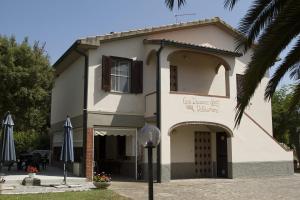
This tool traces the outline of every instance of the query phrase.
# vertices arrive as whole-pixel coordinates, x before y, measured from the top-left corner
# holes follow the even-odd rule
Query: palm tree
[[[174,3],[175,5],[175,0],[165,0],[165,4],[166,4],[168,8],[169,6],[169,9],[173,10],[174,6],[175,7]],[[177,4],[178,8],[181,8],[186,2],[186,0],[177,0]]]
[[[282,60],[269,81],[265,90],[265,99],[270,100],[274,93],[280,81],[286,74],[290,74],[290,78],[295,80],[295,86],[292,91],[292,100],[290,106],[291,109],[295,107],[300,102],[300,16],[300,0],[253,0],[252,4],[245,15],[240,21],[238,29],[245,37],[238,38],[236,50],[246,53],[253,44],[256,43],[253,52],[251,60],[245,70],[245,79],[243,83],[243,96],[239,100],[236,107],[235,125],[238,126],[240,124],[243,114],[253,95],[256,89],[259,85],[265,74],[274,64],[277,61],[280,54],[288,45],[294,45],[283,60]],[[225,0],[224,5],[226,8],[233,9],[238,0]],[[170,9],[174,9],[174,0],[165,0],[166,4]],[[179,9],[183,5],[187,2],[184,0],[178,0],[177,5]]]

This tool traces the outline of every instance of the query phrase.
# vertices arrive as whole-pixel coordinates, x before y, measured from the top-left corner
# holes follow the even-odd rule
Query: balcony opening
[[[169,55],[168,59],[170,63],[170,93],[179,93],[199,95],[208,96],[212,96],[229,97],[229,68],[227,63],[222,59],[216,56],[207,54],[193,52],[187,51],[177,51]]]

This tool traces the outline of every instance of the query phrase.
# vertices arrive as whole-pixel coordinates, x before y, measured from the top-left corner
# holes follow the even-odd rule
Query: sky
[[[233,27],[237,27],[239,21],[246,12],[252,1],[248,0],[239,1],[236,7],[231,11],[224,9],[224,0],[187,0],[187,4],[179,10],[175,9],[171,12],[165,5],[164,0],[0,0],[0,35],[4,35],[9,36],[14,35],[19,42],[28,37],[30,42],[39,41],[41,44],[46,43],[45,48],[50,57],[50,62],[53,64],[72,44],[77,39],[84,37],[104,34],[111,32],[116,32],[142,28],[176,23],[175,14],[193,14],[184,16],[178,17],[178,22],[183,22],[211,18],[218,16]]]

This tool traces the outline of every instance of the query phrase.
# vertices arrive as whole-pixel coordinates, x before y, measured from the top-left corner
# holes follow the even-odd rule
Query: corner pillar
[[[93,158],[94,144],[93,146],[94,139],[93,128],[87,128],[86,147],[85,164],[85,177],[89,180],[91,181],[93,177]]]
[[[161,64],[161,115],[161,170],[161,182],[169,182],[171,178],[171,164],[170,137],[168,133],[169,130],[170,118],[167,113],[172,113],[171,108],[169,108],[170,100],[169,96],[170,94],[170,63],[168,60],[168,55],[173,51],[165,47],[164,51],[162,51],[161,56],[160,64]]]

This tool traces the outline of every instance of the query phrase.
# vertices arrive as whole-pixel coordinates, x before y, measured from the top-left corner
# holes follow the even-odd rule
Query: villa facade
[[[238,32],[218,18],[208,20],[189,22],[84,38],[76,41],[53,66],[56,72],[55,84],[52,91],[51,124],[53,160],[58,162],[63,134],[62,124],[68,114],[71,118],[74,129],[74,143],[75,157],[74,172],[91,179],[95,171],[105,171],[117,176],[124,176],[136,179],[143,178],[147,173],[147,153],[138,143],[138,132],[146,123],[157,124],[158,110],[161,135],[160,149],[154,153],[155,173],[161,181],[183,178],[221,177],[230,178],[239,177],[285,175],[293,173],[293,155],[274,140],[272,132],[272,123],[271,102],[264,102],[264,90],[270,76],[266,74],[251,101],[238,128],[234,128],[235,107],[242,90],[241,85],[244,70],[251,57],[251,50],[243,55],[234,51],[236,38],[240,36]],[[161,102],[157,108],[156,102]]]

